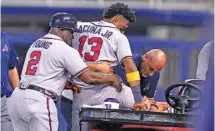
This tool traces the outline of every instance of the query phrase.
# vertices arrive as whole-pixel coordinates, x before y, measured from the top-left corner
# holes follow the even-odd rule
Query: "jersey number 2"
[[[28,63],[27,68],[25,74],[28,75],[35,75],[37,68],[38,67],[31,67],[37,65],[39,63],[41,55],[41,51],[33,51],[30,55],[30,61]]]
[[[103,40],[99,37],[93,37],[89,38],[87,44],[89,45],[93,45],[93,43],[97,44],[91,47],[91,52],[92,50],[93,54],[92,56],[89,52],[87,52],[83,54],[83,49],[84,45],[86,42],[87,36],[81,36],[79,40],[80,44],[79,42],[79,53],[81,56],[81,57],[83,56],[86,61],[96,61],[98,58],[100,54],[100,51],[102,46]]]

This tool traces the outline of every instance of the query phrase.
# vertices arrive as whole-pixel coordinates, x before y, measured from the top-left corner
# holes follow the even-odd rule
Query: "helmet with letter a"
[[[77,26],[77,21],[78,21],[75,16],[74,16],[71,14],[64,12],[60,12],[55,14],[54,14],[51,19],[49,23],[50,28],[51,27],[54,27],[62,29],[69,29],[73,31],[74,32],[80,32],[82,31],[78,29]]]

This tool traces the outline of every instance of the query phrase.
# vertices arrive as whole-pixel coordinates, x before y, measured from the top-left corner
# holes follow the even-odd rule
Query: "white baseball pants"
[[[15,89],[12,95],[8,100],[8,109],[12,122],[14,131],[56,131],[58,130],[58,126],[57,109],[55,104],[53,100],[47,96],[37,91],[32,90],[28,89],[24,90],[18,88],[16,89]]]
[[[117,92],[115,88],[108,86],[110,87],[106,87],[100,90],[97,89],[100,89],[95,87],[95,88],[88,90],[81,90],[81,94],[80,92],[79,94],[74,96],[73,102],[72,121],[72,131],[80,131],[79,120],[80,122],[79,113],[80,110],[83,106],[83,104],[86,104],[91,106],[96,105],[103,104],[104,100],[108,98],[114,98],[118,99],[121,108],[128,108],[132,109],[135,102],[133,94],[131,88],[123,84],[122,87],[123,85],[122,91],[119,93]],[[90,130],[90,126],[88,123],[84,122],[82,122],[82,131],[88,131]]]
[[[7,96],[3,96],[2,98],[1,96],[1,131],[13,131],[12,123],[10,117],[8,113],[8,109],[7,104],[8,98],[5,97]]]

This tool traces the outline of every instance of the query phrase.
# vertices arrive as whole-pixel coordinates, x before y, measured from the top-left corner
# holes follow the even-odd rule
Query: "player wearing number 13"
[[[86,84],[82,82],[75,78],[71,78],[70,81],[76,84],[83,85],[80,93],[74,96],[73,102],[72,125],[72,131],[80,131],[79,122],[79,110],[84,104],[92,106],[102,104],[106,98],[114,98],[118,99],[120,103],[120,107],[129,108],[133,108],[134,102],[142,102],[142,97],[140,91],[140,76],[138,71],[132,59],[132,53],[130,47],[129,42],[127,38],[124,34],[124,30],[128,28],[128,24],[136,21],[135,12],[126,5],[122,3],[116,3],[104,10],[103,14],[103,18],[101,21],[89,22],[78,22],[78,27],[83,33],[76,33],[74,41],[75,41],[74,46],[79,52],[82,58],[86,62],[95,62],[106,61],[111,62],[113,66],[120,64],[125,68],[127,78],[129,85],[131,88],[124,85],[121,93],[118,93],[115,89],[103,84],[104,85],[92,85]],[[89,130],[89,123],[82,123],[82,131]]]
[[[58,124],[57,111],[56,106],[54,102],[61,94],[64,86],[66,82],[70,75],[77,77],[83,81],[89,84],[97,84],[106,83],[115,87],[120,91],[121,89],[121,85],[120,78],[116,75],[112,75],[106,76],[100,73],[94,72],[87,68],[87,65],[84,63],[79,54],[78,51],[68,45],[72,45],[73,33],[81,31],[77,27],[77,19],[73,15],[66,13],[57,13],[51,18],[49,26],[51,26],[50,32],[43,37],[35,41],[30,47],[27,53],[24,64],[22,72],[21,79],[19,87],[13,93],[10,99],[9,106],[9,114],[10,114],[14,130],[15,131],[58,131]]]

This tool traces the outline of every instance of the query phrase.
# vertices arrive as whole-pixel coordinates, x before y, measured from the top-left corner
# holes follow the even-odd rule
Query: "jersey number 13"
[[[102,45],[103,41],[102,38],[98,37],[93,37],[89,38],[87,42],[86,41],[88,37],[86,36],[81,36],[79,40],[80,44],[79,42],[79,50],[78,50],[80,55],[85,59],[83,60],[90,61],[96,61],[98,58],[100,54],[100,52]],[[94,45],[92,47],[91,48],[92,53],[93,51],[93,55],[90,54],[90,52],[87,52],[83,53],[84,44],[87,43],[88,45]],[[97,45],[95,45],[92,44],[94,43]]]

